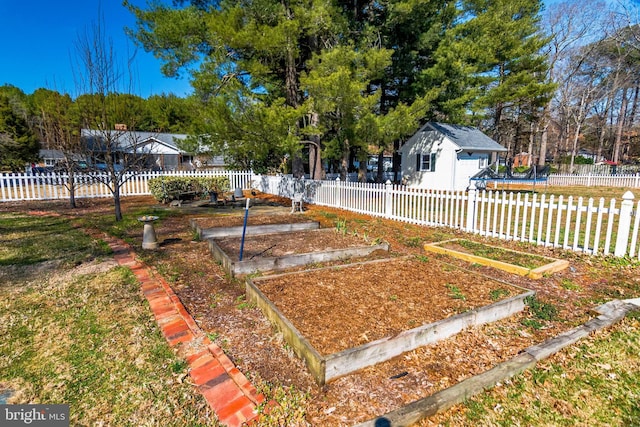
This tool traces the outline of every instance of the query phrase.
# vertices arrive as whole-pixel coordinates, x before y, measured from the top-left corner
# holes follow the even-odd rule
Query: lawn
[[[215,420],[202,396],[185,381],[187,364],[173,353],[162,336],[134,277],[129,269],[116,266],[107,245],[98,240],[94,240],[63,218],[0,213],[0,266],[0,337],[0,392],[10,393],[9,403],[69,403],[71,425],[111,425],[118,426],[167,425],[215,425]]]

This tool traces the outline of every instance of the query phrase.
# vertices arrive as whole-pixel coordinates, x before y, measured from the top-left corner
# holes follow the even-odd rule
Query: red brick
[[[224,356],[224,352],[223,351],[219,346],[214,343],[213,343],[208,346],[209,351],[216,357]]]
[[[167,336],[171,336],[179,334],[184,334],[190,331],[182,321],[178,322],[173,322],[169,324],[161,326],[162,332]]]
[[[248,406],[252,412],[254,406],[251,401],[244,396],[241,396],[228,403],[222,408],[216,412],[217,416],[222,419],[228,418],[234,414],[240,413],[243,408]],[[246,421],[247,416],[244,416]]]
[[[203,395],[207,400],[212,408],[218,413],[218,411],[225,407],[227,403],[232,401],[243,395],[243,394],[237,386],[232,380],[229,379],[215,386],[202,391]]]
[[[228,371],[230,371],[235,368],[235,366],[231,360],[225,355],[224,354],[221,356],[217,357],[217,358],[223,367]]]
[[[186,324],[181,317],[174,313],[172,319],[173,320],[168,320],[169,318],[162,319],[165,320],[164,324],[162,325],[162,329],[166,329],[180,327],[184,329],[188,329],[187,325]]]
[[[195,368],[201,366],[205,363],[213,359],[211,355],[208,351],[205,350],[187,355],[185,359],[191,368]]]
[[[162,295],[164,295],[164,291],[154,286],[146,286],[148,287],[142,286],[142,291],[146,298],[148,299],[161,296]]]
[[[168,312],[159,316],[156,316],[157,323],[162,327],[167,325],[173,322],[179,321],[183,321],[182,320],[176,313],[172,312]]]
[[[208,362],[198,367],[192,369],[189,373],[194,383],[199,386],[203,385],[208,382],[223,375],[227,376],[226,375],[224,370],[214,358]],[[212,387],[216,384],[211,384]]]
[[[242,415],[237,413],[235,413],[228,417],[223,419],[223,418],[218,417],[219,423],[228,427],[242,427],[246,425],[246,421]]]
[[[155,315],[159,315],[164,314],[170,312],[175,312],[173,306],[168,304],[162,304],[164,303],[157,301],[159,302],[154,302],[150,303],[151,308],[153,312]]]
[[[167,340],[170,346],[175,346],[180,343],[186,342],[190,342],[193,338],[193,334],[189,331],[190,332],[180,334],[173,336],[167,337]]]

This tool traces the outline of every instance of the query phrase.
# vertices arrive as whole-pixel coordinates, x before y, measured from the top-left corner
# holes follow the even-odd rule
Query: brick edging
[[[129,267],[140,283],[142,292],[147,300],[163,335],[171,347],[177,348],[188,363],[191,380],[214,411],[220,423],[232,427],[237,427],[257,421],[259,414],[259,406],[266,402],[264,395],[258,393],[256,389],[246,377],[234,364],[219,346],[212,342],[199,327],[168,283],[154,270],[138,260],[132,248],[124,241],[111,237],[102,237],[114,251],[114,258],[119,265]]]

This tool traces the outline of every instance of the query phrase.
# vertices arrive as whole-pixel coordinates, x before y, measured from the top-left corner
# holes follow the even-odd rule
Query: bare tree
[[[72,208],[76,207],[75,193],[77,185],[82,181],[78,179],[78,155],[81,151],[80,138],[80,127],[73,112],[74,105],[70,96],[46,89],[39,89],[34,92],[33,97],[36,125],[41,141],[45,142],[46,148],[56,150],[63,155],[56,166],[55,172],[66,174],[66,179],[61,179],[58,183],[64,186],[69,192],[69,203]]]
[[[83,33],[79,34],[76,43],[77,64],[74,75],[78,91],[83,94],[76,99],[83,129],[81,137],[82,150],[88,159],[93,170],[92,179],[105,185],[113,195],[116,221],[122,220],[121,201],[121,189],[124,184],[143,168],[153,147],[143,144],[135,130],[139,118],[132,114],[127,104],[128,97],[133,91],[133,75],[131,68],[135,54],[127,58],[126,67],[122,67],[112,41],[105,33],[104,20],[101,15],[99,20]]]
[[[550,40],[547,46],[547,54],[549,63],[548,74],[549,81],[558,84],[558,90],[556,98],[550,100],[543,110],[540,127],[541,135],[539,165],[544,164],[548,148],[548,134],[550,122],[555,110],[556,116],[561,116],[563,107],[567,105],[566,94],[562,89],[573,86],[568,82],[580,68],[581,62],[576,56],[577,49],[590,45],[604,37],[605,31],[603,16],[606,16],[606,7],[602,2],[590,0],[570,0],[552,5],[548,8],[545,18],[546,30]],[[582,59],[587,58],[590,53],[589,49],[582,49]]]

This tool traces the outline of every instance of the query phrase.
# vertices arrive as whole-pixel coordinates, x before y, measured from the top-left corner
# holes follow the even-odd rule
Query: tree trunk
[[[574,164],[578,149],[578,144],[580,133],[581,128],[581,124],[577,123],[573,138],[573,144],[571,154],[570,169],[570,173],[573,173],[574,169]]]
[[[350,156],[350,145],[349,140],[344,140],[342,156],[340,168],[340,179],[344,182],[347,178],[348,171]]]
[[[75,174],[74,174],[72,170],[69,173],[68,189],[69,193],[69,201],[70,207],[75,209],[77,206],[75,198],[76,180]]]
[[[384,177],[384,153],[385,152],[381,151],[378,154],[378,163],[376,181],[379,182],[385,182]]]
[[[530,125],[529,141],[528,146],[528,150],[531,154],[530,159],[533,155],[533,150],[535,133],[534,132],[534,126],[532,122]],[[539,164],[539,157],[537,162],[532,163],[531,162],[529,166],[534,166],[538,164]]]
[[[120,193],[120,189],[119,185],[114,187],[113,195],[114,203],[115,217],[116,221],[120,221],[123,219],[121,206]]]
[[[538,165],[543,167],[546,162],[547,153],[548,137],[548,132],[550,116],[551,102],[550,102],[546,105],[545,105],[541,121],[538,125],[542,127],[540,142],[539,157]]]
[[[310,178],[316,180],[320,180],[324,178],[324,173],[322,165],[321,150],[320,135],[315,134],[310,137],[311,142],[309,152]],[[313,128],[317,128],[319,120],[319,115],[315,112],[311,114],[311,119],[310,126]]]
[[[400,141],[396,140],[393,144],[393,157],[392,161],[393,161],[394,182],[397,183],[401,181],[401,157],[398,152],[400,147]]]
[[[618,117],[618,121],[616,127],[616,134],[613,153],[613,157],[612,161],[619,164],[620,158],[620,154],[622,142],[622,136],[624,125],[627,107],[627,90],[626,86],[623,90],[621,103],[619,112]]]
[[[359,164],[358,169],[358,182],[367,182],[367,162],[362,160]]]

